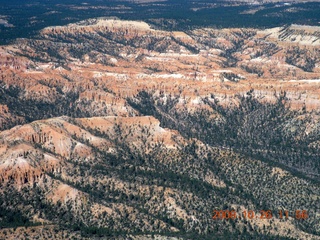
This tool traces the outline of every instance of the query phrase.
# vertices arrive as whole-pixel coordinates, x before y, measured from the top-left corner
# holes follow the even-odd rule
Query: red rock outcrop
[[[60,173],[63,166],[68,160],[89,162],[94,160],[96,153],[93,147],[103,151],[111,152],[114,151],[114,140],[121,136],[122,140],[131,144],[143,150],[148,151],[148,146],[154,146],[158,143],[164,144],[167,148],[171,148],[175,149],[178,143],[183,143],[184,141],[177,132],[170,130],[161,128],[158,120],[153,117],[97,117],[91,118],[76,119],[76,124],[69,123],[67,118],[58,118],[38,121],[33,123],[15,127],[0,133],[0,181],[3,183],[12,182],[20,186],[24,184],[32,184],[36,182],[41,182],[47,173]],[[87,130],[98,132],[107,136],[111,139],[111,142],[92,134]]]

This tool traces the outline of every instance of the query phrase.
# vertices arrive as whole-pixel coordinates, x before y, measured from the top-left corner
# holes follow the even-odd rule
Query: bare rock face
[[[273,185],[268,194],[276,194],[271,204],[277,204],[280,196],[290,199],[291,191],[305,191],[309,194],[287,201],[285,207],[290,209],[302,202],[308,206],[310,214],[314,214],[312,197],[319,191],[319,187],[314,183],[295,177],[291,173],[250,158],[245,158],[226,149],[211,147],[195,139],[187,140],[177,132],[160,127],[160,121],[151,116],[135,117],[109,117],[77,118],[62,117],[37,121],[0,132],[0,174],[1,194],[19,197],[11,201],[12,205],[19,204],[23,215],[36,222],[52,226],[57,223],[83,224],[87,226],[82,233],[90,234],[90,228],[98,224],[100,229],[108,229],[112,232],[117,232],[120,228],[131,234],[133,227],[138,228],[143,232],[157,231],[174,233],[186,229],[205,235],[212,226],[210,220],[212,216],[205,213],[215,206],[225,204],[229,195],[236,190],[232,187],[227,195],[221,194],[230,188],[229,181],[234,179],[230,171],[239,176],[238,183],[255,189],[263,187],[258,183],[263,176],[265,183]],[[286,228],[290,228],[290,236],[302,239],[309,239],[317,236],[298,229],[292,219],[285,222],[277,220],[269,226],[271,235],[280,234],[287,237]],[[248,199],[239,192],[233,206],[239,214],[246,209]],[[258,232],[263,233],[263,226],[259,220],[250,222]],[[163,215],[183,224],[179,228],[170,224]],[[238,171],[245,168],[252,173],[250,179]],[[316,214],[305,224],[315,224],[317,220]],[[238,221],[236,227],[243,228],[245,219]],[[263,199],[258,190],[254,197]],[[287,184],[287,190],[281,187],[284,180]],[[59,219],[62,212],[68,218]],[[2,196],[4,201],[8,201],[6,197]],[[193,186],[193,180],[198,184]],[[141,210],[141,203],[145,210]],[[24,205],[25,201],[31,204]],[[58,230],[54,234],[60,234]]]
[[[176,132],[161,128],[159,121],[152,117],[138,117],[127,118],[113,117],[102,117],[75,119],[64,117],[38,121],[1,132],[0,137],[0,153],[1,157],[0,168],[0,178],[1,186],[10,186],[20,194],[25,188],[38,189],[36,194],[42,194],[45,203],[61,209],[71,205],[71,211],[75,216],[86,212],[94,218],[84,221],[95,221],[101,218],[100,224],[104,225],[106,214],[116,222],[119,227],[121,223],[121,215],[130,213],[130,221],[135,222],[139,219],[143,220],[145,230],[151,230],[155,227],[142,216],[138,209],[122,204],[116,204],[106,205],[92,201],[90,195],[76,188],[71,182],[81,182],[85,179],[90,184],[96,181],[95,177],[81,174],[73,166],[101,164],[105,161],[113,161],[118,158],[119,151],[133,151],[137,154],[146,154],[156,146],[173,151],[184,145],[186,141]],[[128,184],[110,176],[99,179],[106,184],[112,184],[117,189],[122,189],[130,193]],[[155,220],[161,229],[170,229],[169,225],[160,220]],[[139,191],[150,193],[150,189],[145,186],[141,186]],[[33,208],[32,213],[38,215],[44,215]],[[53,220],[45,214],[46,222]],[[130,150],[118,147],[128,145]],[[33,197],[31,192],[30,195],[24,197]],[[75,169],[77,173],[71,173]],[[103,158],[110,158],[109,160]]]
[[[159,126],[159,121],[152,117],[134,117],[130,118],[116,117],[98,117],[94,118],[87,118],[74,120],[77,125],[68,122],[68,118],[60,118],[38,121],[27,125],[19,126],[0,133],[1,150],[0,181],[4,183],[11,181],[20,186],[27,183],[33,184],[42,180],[46,173],[61,173],[61,168],[66,160],[71,160],[81,162],[89,162],[94,161],[96,154],[94,148],[109,152],[115,152],[114,141],[118,141],[119,134],[127,137],[120,140],[127,142],[136,148],[148,150],[147,146],[154,146],[159,143],[169,148],[176,149],[179,136],[175,132],[164,129]],[[103,134],[109,137],[110,141],[92,134],[85,129]]]
[[[317,239],[320,233],[319,216],[319,161],[320,157],[319,106],[320,61],[318,28],[295,25],[265,30],[247,29],[197,29],[186,32],[171,32],[152,29],[147,23],[99,18],[68,25],[42,29],[36,39],[19,39],[14,45],[0,47],[0,209],[0,225],[6,216],[16,216],[29,224],[42,223],[49,227],[41,233],[48,236],[54,231],[58,238],[67,238],[65,234],[85,239],[94,236],[130,237],[132,233],[136,239],[147,237],[147,233],[178,234],[187,238],[201,239],[214,233],[220,238],[236,239],[240,237],[262,239],[265,235],[289,237],[300,239]],[[261,221],[239,218],[235,221],[212,221],[213,209],[233,209],[239,216],[247,210],[288,210],[291,214],[288,220]],[[298,209],[307,209],[310,217],[297,225],[293,213]],[[34,226],[31,236],[41,230]],[[18,229],[9,236],[14,237],[22,230]],[[1,229],[0,238],[6,234]]]
[[[236,94],[243,94],[254,88],[256,96],[266,101],[274,101],[281,91],[285,91],[293,109],[298,109],[305,105],[308,111],[317,108],[320,57],[318,45],[318,28],[295,25],[284,28],[277,28],[260,31],[253,29],[199,29],[184,33],[154,30],[148,24],[141,22],[113,20],[100,18],[60,27],[50,27],[42,30],[37,40],[27,39],[17,41],[15,45],[2,47],[0,68],[1,74],[2,93],[0,105],[8,107],[5,113],[2,106],[1,128],[5,129],[17,123],[63,115],[78,117],[109,116],[135,116],[139,114],[127,104],[126,98],[133,97],[141,91],[159,91],[166,94],[177,96],[187,104],[193,102],[198,96],[203,97],[213,94],[225,105],[232,103]],[[305,90],[309,93],[304,95]]]

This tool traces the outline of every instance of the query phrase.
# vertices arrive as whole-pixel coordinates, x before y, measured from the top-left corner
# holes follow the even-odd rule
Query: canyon
[[[156,29],[148,23],[110,18],[94,18],[62,26],[45,27],[36,37],[17,39],[13,44],[0,46],[0,206],[1,210],[0,221],[7,228],[0,229],[0,238],[10,237],[15,240],[15,234],[33,237],[34,233],[61,238],[117,237],[148,238],[148,234],[189,239],[212,239],[213,235],[220,239],[241,236],[245,239],[252,237],[268,239],[320,239],[319,209],[320,143],[319,113],[320,81],[320,30],[318,26],[291,25],[269,29],[237,28],[220,29],[210,28],[199,28],[186,31],[168,31]],[[213,209],[233,209],[240,215],[245,210],[271,210],[275,213],[281,208],[293,213],[299,209],[308,209],[309,219],[297,221],[292,214],[286,221],[274,216],[272,220],[260,219],[212,220]],[[18,216],[29,227],[13,229],[7,216]],[[40,225],[45,225],[46,229],[41,231]]]

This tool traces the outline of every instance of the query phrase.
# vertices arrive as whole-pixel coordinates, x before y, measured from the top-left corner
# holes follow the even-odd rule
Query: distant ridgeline
[[[201,27],[227,28],[232,27],[245,27],[266,28],[285,25],[294,23],[308,25],[318,25],[320,21],[320,16],[318,13],[320,3],[315,2],[293,3],[288,4],[270,3],[251,5],[247,5],[246,1],[240,1],[241,4],[236,4],[232,1],[218,1],[214,3],[210,1],[186,1],[172,0],[161,2],[161,4],[145,1],[126,2],[120,3],[116,1],[102,1],[94,0],[84,4],[82,1],[58,1],[35,2],[29,1],[23,4],[21,1],[0,1],[0,35],[0,44],[6,44],[18,38],[24,38],[36,35],[39,30],[45,27],[63,25],[80,21],[88,18],[105,17],[117,17],[128,20],[142,20],[148,22],[158,29],[169,30],[188,30]]]

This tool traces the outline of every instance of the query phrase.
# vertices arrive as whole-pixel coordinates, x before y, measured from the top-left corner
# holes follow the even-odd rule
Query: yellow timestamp
[[[287,210],[276,210],[278,211],[264,210],[257,211],[251,210],[246,210],[239,213],[234,210],[213,210],[213,214],[212,218],[215,220],[222,219],[271,219],[275,217],[275,218],[282,219],[287,219],[290,217],[301,220],[306,219],[308,218],[308,214],[307,210],[298,210],[290,212]]]

